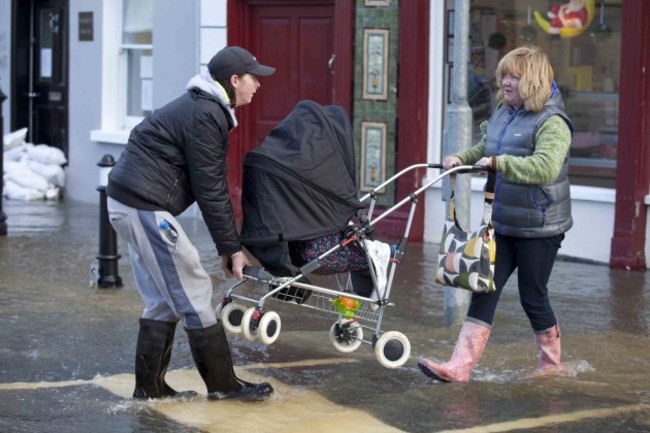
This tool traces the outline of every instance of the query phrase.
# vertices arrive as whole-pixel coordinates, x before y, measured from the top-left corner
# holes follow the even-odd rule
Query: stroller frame
[[[394,182],[406,173],[419,169],[441,169],[443,165],[422,163],[409,166],[391,177],[360,198],[361,202],[369,202],[367,216],[362,209],[357,214],[360,224],[356,226],[350,222],[343,240],[317,257],[299,268],[299,273],[291,277],[276,277],[263,269],[254,267],[244,267],[245,279],[235,284],[227,290],[216,310],[217,317],[221,319],[226,330],[235,334],[242,334],[244,338],[251,341],[258,339],[262,344],[270,345],[278,339],[281,328],[281,320],[278,313],[265,310],[265,302],[270,299],[288,304],[338,315],[330,330],[330,341],[339,352],[350,353],[356,350],[364,343],[374,348],[376,358],[385,368],[396,368],[404,365],[410,356],[411,347],[408,338],[399,331],[382,332],[385,307],[395,306],[389,300],[395,273],[404,256],[411,227],[420,194],[450,174],[490,170],[487,166],[465,165],[457,166],[440,174],[376,217],[372,218],[379,191]],[[377,290],[378,300],[352,292],[351,275],[335,274],[338,290],[306,283],[300,280],[320,268],[324,259],[352,242],[358,241],[369,261],[369,271],[374,287],[378,288],[376,272],[367,253],[365,241],[375,225],[408,202],[412,203],[403,236],[397,245],[392,245],[385,288],[380,294]],[[342,297],[355,302],[357,308],[351,310],[338,308],[335,301]],[[254,295],[246,295],[242,289],[252,284]],[[297,290],[309,291],[309,296],[296,295]],[[363,334],[364,329],[371,331],[371,338],[365,338]],[[253,304],[247,308],[243,304]]]

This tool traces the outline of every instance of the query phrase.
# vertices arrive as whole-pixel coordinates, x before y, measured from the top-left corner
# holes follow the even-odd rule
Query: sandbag
[[[29,128],[23,128],[4,135],[3,140],[5,151],[21,145],[25,142],[25,139]]]
[[[53,164],[62,165],[68,162],[62,150],[55,147],[49,146],[45,144],[39,144],[27,149],[27,152],[31,160],[37,161],[46,164]]]
[[[23,144],[18,146],[17,146],[5,151],[4,154],[4,161],[20,161],[27,153],[26,151],[27,147]]]
[[[32,171],[27,164],[21,163],[16,166],[10,171],[5,174],[5,179],[6,179],[22,187],[40,191],[42,195],[50,188],[48,181],[42,176]]]
[[[60,165],[52,164],[44,164],[40,162],[32,160],[28,160],[27,163],[28,167],[35,173],[45,178],[49,182],[54,185],[61,187],[65,185],[65,174],[64,170]]]
[[[30,188],[26,188],[17,184],[10,180],[5,180],[5,184],[3,192],[4,196],[9,199],[16,200],[29,201],[40,200],[44,198],[44,193],[40,191]]]

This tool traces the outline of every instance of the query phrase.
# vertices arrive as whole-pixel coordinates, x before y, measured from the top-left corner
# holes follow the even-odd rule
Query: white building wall
[[[99,183],[99,169],[96,165],[104,154],[118,155],[121,150],[121,146],[109,145],[101,145],[90,141],[90,131],[98,127],[101,123],[102,80],[104,71],[102,65],[103,0],[71,0],[69,4],[69,63],[68,94],[69,98],[68,111],[69,116],[68,133],[69,140],[68,165],[66,169],[66,178],[65,199],[95,203],[99,203],[99,194],[97,190]],[[79,12],[93,12],[93,41],[78,41]]]
[[[116,72],[104,63],[108,56],[115,55],[116,47],[107,43],[106,35],[114,36],[115,28],[104,28],[105,17],[114,0],[70,0],[70,26],[69,127],[69,164],[67,168],[66,199],[93,203],[99,200],[97,189],[99,181],[99,170],[97,164],[104,154],[109,154],[118,159],[130,131],[108,131],[102,123],[102,98],[109,97],[110,89],[103,94],[102,81]],[[153,96],[154,110],[182,94],[189,79],[199,71],[199,0],[168,0],[154,3]],[[93,12],[94,24],[94,41],[78,41],[78,12]],[[102,131],[101,139],[91,139],[91,131]]]
[[[226,0],[201,0],[200,5],[200,61],[202,69],[205,67],[214,54],[227,45],[227,7]]]

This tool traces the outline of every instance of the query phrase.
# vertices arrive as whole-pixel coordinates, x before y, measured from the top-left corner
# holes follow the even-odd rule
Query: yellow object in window
[[[573,76],[575,80],[573,88],[574,91],[592,91],[592,66],[577,66],[575,67],[569,67],[565,69],[565,73]]]
[[[571,0],[561,5],[554,5],[546,14],[550,19],[550,21],[546,20],[540,12],[535,11],[534,16],[537,23],[546,33],[558,35],[563,38],[569,38],[577,36],[586,31],[592,23],[595,12],[595,4],[594,0]]]

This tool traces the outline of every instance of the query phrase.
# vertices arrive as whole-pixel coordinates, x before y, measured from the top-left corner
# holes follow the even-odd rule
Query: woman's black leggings
[[[527,315],[534,331],[542,331],[553,327],[557,322],[548,297],[548,290],[547,286],[557,253],[565,234],[544,238],[523,238],[500,235],[496,234],[496,246],[497,250],[494,281],[496,290],[488,294],[473,294],[468,314],[470,318],[492,325],[498,301],[502,292],[503,288],[513,272],[517,269],[519,291],[521,304]]]

